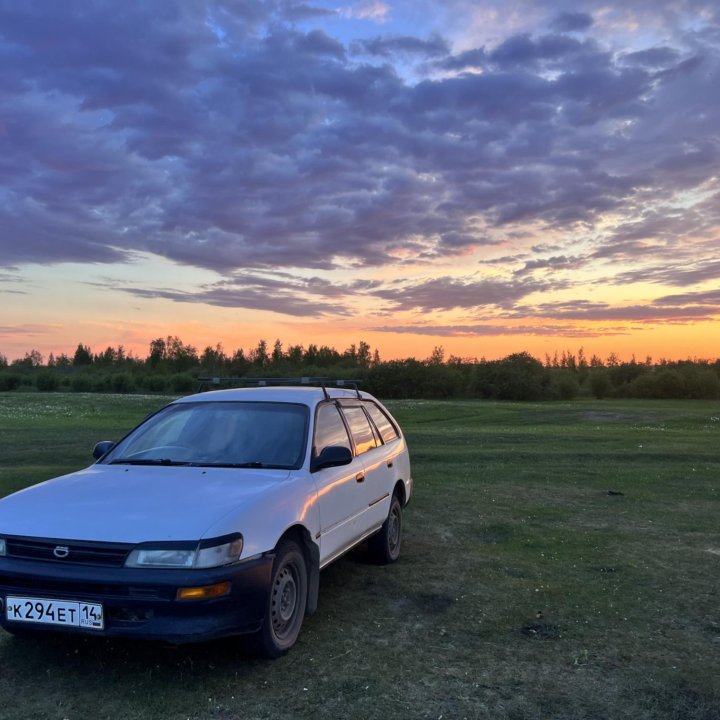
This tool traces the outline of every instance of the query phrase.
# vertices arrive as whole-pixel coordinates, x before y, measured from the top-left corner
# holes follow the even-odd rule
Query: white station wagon
[[[177,400],[153,414],[117,443],[103,441],[93,450],[97,462],[86,469],[33,486],[0,500],[0,623],[9,633],[24,634],[61,630],[89,635],[120,636],[186,642],[250,632],[260,653],[273,657],[285,653],[295,642],[305,616],[317,610],[320,569],[366,539],[375,558],[383,564],[399,559],[403,510],[411,497],[412,481],[407,445],[399,426],[384,406],[366,392],[323,387],[256,387],[205,392]]]

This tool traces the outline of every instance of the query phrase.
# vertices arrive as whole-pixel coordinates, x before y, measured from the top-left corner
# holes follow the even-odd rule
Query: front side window
[[[203,466],[296,468],[302,465],[307,434],[308,410],[304,405],[285,403],[228,401],[181,403],[168,406],[134,430],[103,459],[103,463],[128,464],[189,465]]]
[[[346,428],[344,423],[337,408],[334,404],[324,404],[318,408],[314,445],[315,449],[315,455],[318,456],[325,448],[333,446],[341,446],[352,450]]]

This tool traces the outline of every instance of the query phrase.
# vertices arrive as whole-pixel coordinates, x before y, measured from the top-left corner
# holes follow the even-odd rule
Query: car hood
[[[114,466],[98,464],[81,471],[59,477],[25,489],[0,500],[0,534],[61,539],[135,543],[147,541],[193,540],[202,538],[219,520],[231,513],[253,508],[265,493],[276,494],[271,490],[290,476],[289,470],[182,467]]]

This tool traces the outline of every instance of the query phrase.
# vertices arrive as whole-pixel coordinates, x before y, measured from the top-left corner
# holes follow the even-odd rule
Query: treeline
[[[720,360],[651,361],[621,361],[614,353],[604,360],[594,356],[588,359],[582,351],[545,357],[544,363],[525,352],[512,354],[500,360],[470,359],[451,356],[446,359],[443,347],[436,347],[429,358],[385,361],[363,340],[341,352],[324,345],[285,345],[277,339],[271,348],[263,339],[254,348],[226,353],[221,344],[200,351],[173,336],[152,340],[146,358],[137,357],[120,346],[96,353],[80,342],[73,355],[51,355],[46,359],[34,349],[11,363],[0,353],[0,391],[24,390],[127,393],[131,392],[184,393],[195,391],[202,377],[322,377],[360,380],[363,388],[382,398],[476,398],[510,400],[568,400],[580,396],[600,398],[612,397],[720,399]]]

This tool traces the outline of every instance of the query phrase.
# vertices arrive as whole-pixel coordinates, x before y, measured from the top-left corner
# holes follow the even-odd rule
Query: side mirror
[[[99,442],[94,446],[92,454],[94,459],[98,460],[101,458],[115,446],[115,442],[107,440]]]
[[[319,470],[328,467],[340,466],[350,464],[353,458],[351,450],[345,446],[328,446],[322,450],[320,454],[313,459],[312,468],[313,471]]]

